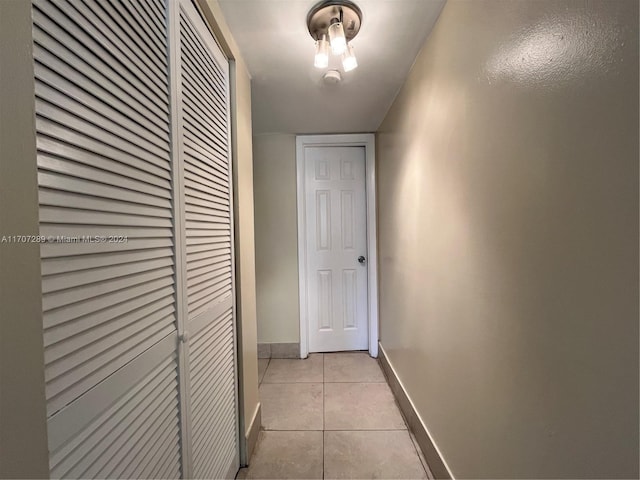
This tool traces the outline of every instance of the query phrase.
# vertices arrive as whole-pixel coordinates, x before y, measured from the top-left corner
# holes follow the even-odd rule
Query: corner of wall
[[[45,395],[40,262],[40,251],[38,242],[16,242],[9,240],[0,240],[0,350],[0,478],[45,478],[49,476]],[[0,5],[0,99],[0,147],[0,239],[12,236],[39,236],[39,221],[35,132],[34,78],[32,44],[31,2],[3,1]]]

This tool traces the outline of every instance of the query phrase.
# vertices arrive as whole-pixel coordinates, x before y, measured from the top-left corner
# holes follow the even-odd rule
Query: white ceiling
[[[219,0],[225,18],[247,64],[252,77],[252,109],[254,134],[271,133],[337,133],[372,132],[377,129],[406,77],[418,52],[435,22],[446,0],[355,0],[363,13],[362,28],[352,42],[360,66],[353,71],[344,74],[339,58],[331,56],[330,67],[341,71],[343,79],[339,85],[325,85],[322,78],[325,71],[313,67],[314,43],[306,28],[306,14],[318,0]]]

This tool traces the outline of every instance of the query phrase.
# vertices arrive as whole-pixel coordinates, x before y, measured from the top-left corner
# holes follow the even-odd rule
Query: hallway
[[[640,1],[627,0],[0,0],[0,459],[0,478],[228,479],[322,478],[379,479],[640,478],[639,317]]]
[[[240,471],[238,478],[388,478],[427,478],[423,464],[377,361],[364,353],[311,354],[308,359],[259,359],[260,393],[263,410],[263,426],[250,467]]]

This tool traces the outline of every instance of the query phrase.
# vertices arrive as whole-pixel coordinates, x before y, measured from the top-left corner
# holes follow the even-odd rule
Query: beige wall
[[[0,478],[45,478],[49,476],[46,420],[40,267],[40,252],[38,243],[0,243]],[[14,235],[39,235],[35,133],[35,113],[31,29],[31,3],[18,0],[2,0],[0,4],[0,120],[0,237]]]
[[[378,132],[380,287],[381,343],[455,478],[638,477],[638,1],[580,1],[449,0],[416,62],[409,77]]]
[[[251,112],[251,81],[249,73],[238,48],[225,21],[217,0],[201,0],[208,8],[205,12],[217,38],[228,56],[233,59],[231,78],[232,108],[232,134],[234,178],[236,279],[239,346],[241,384],[240,389],[243,413],[243,429],[247,437],[259,406],[258,389],[255,260],[253,194],[252,143]],[[246,452],[242,451],[242,462],[246,461]]]
[[[258,342],[263,343],[299,343],[299,315],[296,194],[297,183],[296,176],[296,135],[278,134],[254,136],[254,192],[256,243],[256,276],[258,323]]]

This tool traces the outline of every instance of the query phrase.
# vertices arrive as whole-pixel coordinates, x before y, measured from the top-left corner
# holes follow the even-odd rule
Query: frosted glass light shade
[[[347,48],[347,44],[343,26],[342,22],[337,22],[330,25],[328,29],[329,39],[330,39],[331,49],[334,55],[340,55],[345,52]]]
[[[314,62],[314,66],[318,68],[324,68],[328,67],[329,59],[329,43],[326,39],[326,35],[322,35],[322,37],[316,41],[316,49]]]
[[[342,61],[343,67],[345,72],[348,72],[357,68],[358,64],[351,44],[348,44],[346,51],[342,55]]]

